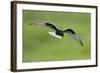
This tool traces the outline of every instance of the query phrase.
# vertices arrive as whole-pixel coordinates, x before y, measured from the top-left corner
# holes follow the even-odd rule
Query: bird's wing
[[[65,32],[67,33],[71,36],[77,41],[81,44],[82,47],[83,45],[83,44],[79,36],[80,35],[75,34],[77,33],[75,32],[71,29],[67,29],[62,32]]]
[[[34,22],[29,25],[35,25],[43,27],[48,27],[54,30],[57,30],[56,26],[50,23],[37,22]]]

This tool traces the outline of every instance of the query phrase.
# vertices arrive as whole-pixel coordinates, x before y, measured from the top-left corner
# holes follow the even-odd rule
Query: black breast
[[[57,30],[56,33],[56,35],[62,36],[63,38],[64,34],[62,30]]]

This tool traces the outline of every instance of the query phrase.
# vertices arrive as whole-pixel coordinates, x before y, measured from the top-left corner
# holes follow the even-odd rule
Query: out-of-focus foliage
[[[50,61],[70,60],[76,60],[89,59],[92,57],[90,56],[91,50],[90,44],[91,40],[91,28],[90,30],[91,24],[90,18],[91,20],[91,14],[87,13],[83,13],[67,12],[59,12],[43,11],[25,10],[23,10],[23,62],[27,62]],[[80,44],[67,34],[66,33],[62,40],[54,37],[48,34],[48,32],[52,31],[54,31],[50,29],[45,27],[33,26],[28,25],[33,22],[46,22],[53,23],[57,28],[64,29],[70,28],[74,30],[81,38],[83,42],[83,48]]]

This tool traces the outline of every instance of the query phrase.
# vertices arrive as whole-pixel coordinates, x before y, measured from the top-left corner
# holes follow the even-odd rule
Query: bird
[[[68,34],[74,39],[78,42],[79,42],[82,47],[83,45],[83,43],[78,34],[73,30],[69,28],[67,29],[62,30],[57,28],[53,23],[45,22],[33,22],[31,23],[30,24],[30,25],[34,25],[42,27],[47,27],[55,31],[53,32],[48,32],[49,34],[57,38],[62,39],[64,37],[64,33],[67,33]]]

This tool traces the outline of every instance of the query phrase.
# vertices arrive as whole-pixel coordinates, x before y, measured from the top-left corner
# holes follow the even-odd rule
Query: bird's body
[[[62,37],[64,36],[64,32],[62,30],[58,30],[57,29],[56,34]]]
[[[56,35],[56,32],[48,32],[50,35],[60,39],[64,38],[62,36]]]
[[[67,33],[71,36],[83,46],[83,44],[80,38],[76,33],[76,32],[71,29],[59,30],[61,29],[56,28],[56,26],[50,23],[37,22],[34,22],[30,24],[33,25],[37,25],[43,27],[48,27],[54,30],[56,32],[48,32],[49,34],[60,39],[62,39],[64,37],[64,33]]]

